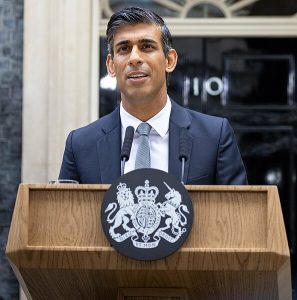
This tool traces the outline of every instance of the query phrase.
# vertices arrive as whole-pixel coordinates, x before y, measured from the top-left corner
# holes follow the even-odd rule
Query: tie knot
[[[142,122],[144,123],[140,123],[139,126],[138,126],[136,131],[140,134],[138,135],[144,135],[148,136],[150,132],[151,128],[151,127],[148,123]]]

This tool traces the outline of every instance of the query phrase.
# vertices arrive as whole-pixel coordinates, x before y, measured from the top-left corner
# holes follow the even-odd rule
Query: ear
[[[173,72],[176,66],[178,57],[176,50],[172,48],[171,50],[170,48],[168,55],[166,59],[166,72],[169,73]]]
[[[106,65],[108,73],[111,77],[115,77],[114,63],[113,60],[110,53],[109,55],[108,53],[106,60]]]

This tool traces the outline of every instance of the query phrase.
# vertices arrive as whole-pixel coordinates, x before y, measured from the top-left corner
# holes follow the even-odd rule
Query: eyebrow
[[[157,42],[155,40],[151,39],[141,39],[137,41],[140,43],[151,43],[157,45]],[[126,45],[131,43],[131,41],[129,40],[121,40],[123,41],[119,41],[116,45],[115,43],[115,47],[118,47],[122,45]]]
[[[131,42],[128,40],[125,40],[121,41],[116,44],[115,43],[115,47],[117,47],[123,45],[129,44]]]
[[[154,40],[150,39],[142,39],[138,41],[141,43],[151,43],[156,44],[158,43]]]

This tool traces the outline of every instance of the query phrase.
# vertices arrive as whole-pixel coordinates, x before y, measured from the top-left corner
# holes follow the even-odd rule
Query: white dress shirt
[[[171,110],[171,101],[167,95],[167,101],[165,106],[160,112],[146,122],[152,127],[149,135],[149,139],[151,160],[151,168],[162,170],[168,173],[169,146],[169,121]],[[122,145],[124,139],[126,128],[129,126],[133,126],[135,130],[129,161],[125,163],[125,168],[124,173],[130,172],[135,169],[135,165],[136,153],[138,148],[139,142],[139,135],[136,131],[138,126],[142,121],[133,116],[126,111],[121,102],[120,107],[120,111],[122,135]]]

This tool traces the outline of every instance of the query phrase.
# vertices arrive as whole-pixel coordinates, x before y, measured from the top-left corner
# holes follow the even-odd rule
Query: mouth
[[[129,74],[128,72],[127,79],[134,82],[143,82],[147,77],[148,79],[148,75],[146,73],[140,72],[130,72]]]

